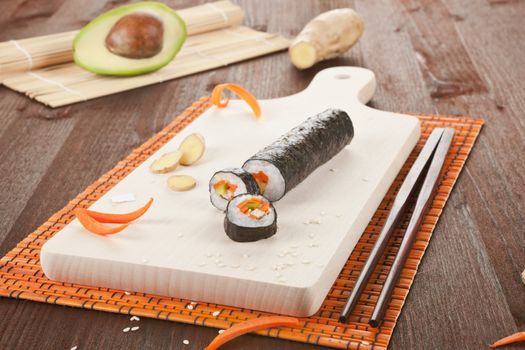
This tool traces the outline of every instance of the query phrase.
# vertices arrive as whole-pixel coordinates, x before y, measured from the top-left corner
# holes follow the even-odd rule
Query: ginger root
[[[311,20],[304,28],[292,43],[289,49],[289,55],[292,63],[299,69],[305,69],[310,67],[320,61],[336,57],[349,50],[358,40],[362,34],[364,29],[364,23],[362,18],[358,13],[351,9],[347,8],[342,8],[325,12]]]

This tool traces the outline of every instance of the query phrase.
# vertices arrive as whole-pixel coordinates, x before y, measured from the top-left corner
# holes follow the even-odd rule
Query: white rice
[[[285,191],[285,181],[280,171],[276,166],[269,162],[264,160],[248,160],[243,166],[244,169],[251,173],[256,173],[260,171],[264,172],[268,177],[268,183],[265,190],[263,194],[268,200],[272,202],[280,199],[284,195]]]
[[[228,172],[219,172],[214,175],[210,181],[209,188],[210,194],[210,198],[213,205],[220,210],[225,211],[229,201],[216,193],[215,188],[214,190],[213,185],[222,180],[224,180],[230,183],[237,185],[237,187],[233,195],[234,196],[247,192],[246,186],[242,180],[236,175],[232,173]]]
[[[239,226],[246,227],[262,227],[271,225],[275,220],[275,212],[273,208],[274,207],[270,207],[270,213],[257,220],[253,219],[247,215],[241,212],[237,205],[240,203],[253,197],[261,197],[248,194],[240,195],[231,200],[227,211],[227,216],[229,221],[234,224]]]

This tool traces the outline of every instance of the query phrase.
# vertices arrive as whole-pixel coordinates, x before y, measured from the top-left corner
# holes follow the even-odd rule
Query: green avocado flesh
[[[253,210],[259,208],[260,204],[258,203],[250,203],[246,204],[246,207],[249,209]]]
[[[226,192],[227,188],[227,184],[222,184],[216,188],[216,193],[219,195],[224,195]]]
[[[154,2],[141,2],[120,7],[109,11],[97,17],[82,29],[76,36],[73,42],[74,60],[77,65],[93,73],[107,75],[130,76],[143,74],[155,71],[170,63],[179,51],[186,38],[186,27],[184,21],[170,8],[162,3]],[[162,47],[159,52],[150,57],[144,58],[132,58],[119,55],[112,52],[106,47],[106,38],[116,23],[125,16],[140,13],[152,16],[159,20],[163,28]]]

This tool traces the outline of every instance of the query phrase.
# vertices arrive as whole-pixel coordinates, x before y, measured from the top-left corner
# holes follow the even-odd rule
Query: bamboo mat
[[[24,72],[3,80],[3,84],[8,87],[53,108],[71,104],[132,89],[162,82],[200,72],[229,65],[233,63],[287,49],[289,41],[280,35],[262,32],[241,26],[237,26],[194,35],[188,37],[183,47],[174,60],[166,66],[156,72],[132,77],[121,77],[97,75],[84,70],[72,62]]]
[[[273,329],[257,332],[262,335],[342,349],[383,350],[387,348],[392,333],[438,219],[483,124],[483,119],[459,117],[418,115],[422,123],[422,137],[382,202],[334,284],[318,312],[313,316],[301,319],[303,327],[296,329]],[[227,328],[238,322],[268,314],[257,311],[206,303],[197,303],[192,310],[188,309],[189,300],[58,282],[47,279],[42,272],[39,261],[39,252],[44,243],[74,218],[72,212],[79,207],[88,207],[181,130],[210,107],[209,98],[201,98],[166,127],[123,160],[22,241],[0,260],[0,296],[31,300],[41,302],[173,321],[218,328]],[[385,256],[379,263],[350,319],[350,324],[337,323],[339,313],[378,235],[392,205],[396,192],[431,131],[437,127],[454,127],[456,132],[446,160],[437,194],[419,232],[386,314],[384,323],[377,329],[370,328],[367,322],[402,238],[403,231],[407,226],[408,218],[404,218],[402,228],[396,231],[388,246]]]

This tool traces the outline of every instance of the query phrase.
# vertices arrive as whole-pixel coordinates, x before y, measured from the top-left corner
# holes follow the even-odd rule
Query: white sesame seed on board
[[[257,268],[254,266],[249,266],[245,269],[249,271],[253,271]]]
[[[136,316],[132,316],[130,319],[130,321],[140,321],[140,318]]]
[[[283,277],[281,277],[277,280],[281,283],[283,283],[287,282],[287,279]]]
[[[209,258],[214,256],[214,254],[212,253],[208,253],[207,252],[206,257],[210,257]]]
[[[231,264],[230,267],[233,268],[238,268],[241,266],[238,264]]]
[[[218,264],[217,266],[222,268],[226,266],[226,264],[222,263]]]
[[[207,265],[207,263],[205,262],[201,262],[197,264],[199,265],[198,266],[202,267]]]
[[[220,329],[219,331],[218,329],[218,334],[220,334],[224,333],[225,330],[224,329]]]
[[[178,233],[177,236],[178,238],[182,238],[184,235],[182,233]]]
[[[315,238],[315,234],[313,233],[311,233],[307,236],[311,239]]]
[[[305,259],[300,262],[303,264],[309,264],[312,262],[310,260],[306,259]]]
[[[125,296],[126,295],[130,295],[131,293],[128,291],[124,291]]]
[[[295,249],[299,248],[299,245],[295,244],[288,246],[293,249]]]
[[[131,328],[129,327],[127,327],[122,330],[125,334],[126,333],[129,332]]]
[[[216,317],[220,315],[221,311],[214,311],[212,314],[212,316]]]
[[[194,306],[190,304],[186,306],[187,309],[192,310],[194,309]]]
[[[140,327],[138,326],[133,326],[135,327],[131,327],[131,331],[135,331],[139,330]]]
[[[71,349],[69,350],[77,350],[78,346],[75,346],[71,347]]]
[[[184,341],[183,339],[183,344],[185,345],[189,345],[190,341],[189,343],[189,340],[185,339]]]

